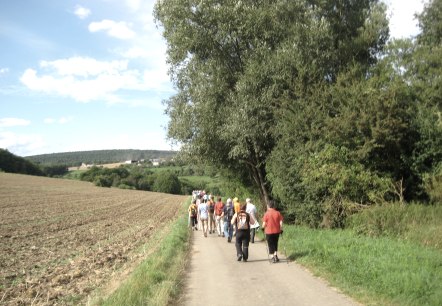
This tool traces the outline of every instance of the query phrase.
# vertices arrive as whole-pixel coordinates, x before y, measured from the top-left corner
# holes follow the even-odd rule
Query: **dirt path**
[[[226,239],[213,234],[204,239],[201,231],[195,231],[193,235],[193,247],[188,281],[182,303],[187,305],[283,305],[310,306],[314,305],[329,306],[333,305],[340,306],[355,305],[359,304],[330,287],[323,281],[317,278],[294,262],[287,263],[285,256],[281,255],[281,262],[274,264],[270,264],[267,258],[266,246],[264,241],[257,241],[249,246],[249,262],[236,262],[236,253],[234,241],[227,243]]]

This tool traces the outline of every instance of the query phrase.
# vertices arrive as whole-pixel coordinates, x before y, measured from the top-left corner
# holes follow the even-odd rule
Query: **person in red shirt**
[[[223,233],[224,227],[223,217],[222,214],[223,214],[224,204],[221,197],[220,198],[219,196],[218,201],[215,205],[215,219],[217,232],[219,237],[221,236],[224,237],[224,231]]]
[[[262,226],[265,232],[268,245],[269,253],[272,257],[272,262],[275,263],[279,261],[279,259],[277,255],[279,235],[282,234],[282,230],[283,218],[280,212],[275,209],[275,204],[273,200],[269,200],[267,206],[267,210],[263,217],[263,221]]]

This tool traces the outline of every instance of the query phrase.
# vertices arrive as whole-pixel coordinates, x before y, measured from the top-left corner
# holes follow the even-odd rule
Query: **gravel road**
[[[194,231],[192,239],[193,243],[187,282],[184,296],[181,305],[255,305],[281,305],[310,306],[314,305],[327,306],[351,306],[360,305],[328,285],[322,280],[315,277],[308,271],[294,262],[288,262],[283,254],[279,256],[281,261],[275,264],[269,263],[266,248],[265,241],[257,241],[249,246],[249,262],[237,262],[236,257],[236,251],[233,237],[232,243],[227,243],[226,239],[213,234],[203,237],[202,231]]]

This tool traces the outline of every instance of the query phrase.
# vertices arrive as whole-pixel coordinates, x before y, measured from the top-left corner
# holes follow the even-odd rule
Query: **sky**
[[[27,156],[63,152],[116,149],[169,150],[180,149],[165,138],[168,119],[162,101],[174,95],[175,91],[167,73],[166,54],[166,44],[161,35],[161,30],[154,22],[152,10],[156,0],[0,0],[0,147],[18,156]],[[418,34],[417,21],[413,19],[416,12],[421,12],[423,4],[422,0],[385,0],[389,8],[391,37],[406,38]]]

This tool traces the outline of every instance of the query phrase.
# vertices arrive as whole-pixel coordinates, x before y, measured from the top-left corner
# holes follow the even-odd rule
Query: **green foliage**
[[[406,205],[397,203],[392,204],[386,204],[372,207],[350,217],[347,222],[347,227],[356,233],[372,237],[377,237],[384,236],[413,241],[414,243],[432,247],[442,250],[442,205],[432,206],[433,205],[410,204]]]
[[[68,172],[68,167],[65,165],[54,165],[52,166],[42,166],[42,170],[45,174],[46,176],[53,177],[61,177],[67,174]]]
[[[435,204],[442,205],[442,163],[440,163],[433,171],[433,172],[425,175],[424,178],[424,183],[425,189],[428,194],[430,199],[430,203]]]
[[[25,159],[17,156],[4,149],[0,149],[0,169],[8,173],[15,173],[33,175],[43,176],[44,172],[36,165],[32,162]]]
[[[98,175],[94,177],[93,182],[95,186],[102,187],[111,187],[113,184],[113,180],[111,176],[105,175]]]
[[[158,192],[174,194],[180,194],[181,190],[181,184],[179,180],[177,175],[171,172],[161,172],[157,174],[155,181],[153,185],[153,191]]]
[[[287,225],[284,229],[284,236],[280,241],[280,250],[285,249],[289,257],[306,266],[316,274],[327,279],[333,287],[337,287],[363,304],[372,305],[440,305],[442,301],[442,268],[440,264],[442,257],[440,250],[423,247],[417,244],[385,237],[373,238],[358,235],[348,230],[315,230]]]

